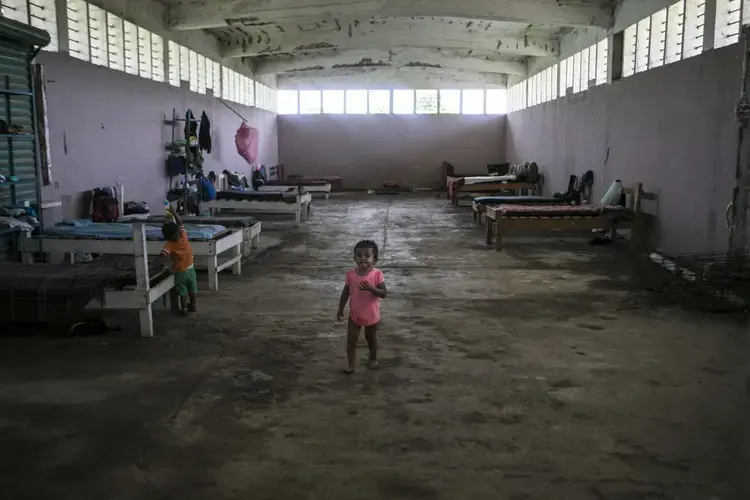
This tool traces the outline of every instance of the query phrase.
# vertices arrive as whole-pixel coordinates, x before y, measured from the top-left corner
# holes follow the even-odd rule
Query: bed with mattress
[[[474,198],[472,205],[474,221],[478,224],[482,222],[482,217],[486,212],[487,206],[504,205],[562,205],[571,203],[571,197],[564,196],[558,197],[532,196],[485,196]]]
[[[446,187],[448,198],[454,205],[458,205],[459,194],[476,193],[499,193],[507,191],[512,191],[519,195],[536,194],[539,181],[538,168],[535,163],[520,165],[508,165],[508,172],[478,175],[457,175],[453,166],[444,161],[443,165],[446,181]]]
[[[274,180],[268,181],[257,189],[262,192],[271,191],[288,190],[296,188],[303,188],[304,190],[312,195],[322,195],[326,199],[330,198],[331,189],[331,185],[329,182],[322,180],[287,179],[285,180]]]
[[[218,211],[230,211],[236,213],[275,214],[293,214],[295,221],[295,225],[299,225],[303,221],[307,220],[310,208],[311,196],[309,192],[304,192],[296,186],[284,191],[257,191],[234,189],[230,189],[218,191],[216,200],[202,203],[202,207],[208,208],[214,216]]]
[[[28,258],[24,264],[0,262],[0,317],[9,322],[49,321],[53,322],[79,318],[88,309],[119,310],[137,310],[139,315],[140,335],[147,337],[153,336],[152,305],[161,297],[167,305],[170,291],[174,288],[174,277],[166,266],[157,261],[150,262],[148,258],[146,232],[143,224],[134,224],[130,229],[132,242],[131,249],[132,258],[109,256],[86,264],[49,264],[35,263]]]
[[[217,225],[232,229],[240,230],[243,234],[242,255],[246,256],[250,255],[252,249],[257,249],[259,246],[259,240],[261,232],[261,222],[250,216],[181,216],[183,222],[189,225],[206,225],[210,226]],[[150,224],[156,224],[163,225],[167,220],[167,215],[161,215],[157,216],[151,215],[130,215],[122,217],[117,221],[123,223],[144,222]]]
[[[34,253],[39,252],[49,254],[48,262],[56,262],[64,260],[66,253],[72,263],[74,253],[85,253],[111,255],[134,255],[133,226],[142,226],[144,232],[147,255],[159,255],[164,245],[161,224],[146,224],[98,223],[86,219],[61,223],[38,234],[23,233],[19,241],[19,250],[26,261],[32,261]],[[218,291],[218,273],[231,266],[233,274],[241,274],[243,231],[238,229],[229,229],[220,225],[184,224],[196,261],[196,267],[205,266],[208,270],[209,289]],[[229,257],[219,258],[221,253],[228,253]]]
[[[638,184],[635,189],[624,189],[624,193],[629,196],[628,206],[594,205],[514,204],[487,205],[485,214],[487,221],[486,242],[491,245],[494,233],[495,250],[502,251],[502,241],[507,232],[515,230],[559,229],[570,230],[608,230],[614,242],[617,229],[636,229],[638,220],[642,214],[642,200],[655,200],[655,194],[643,192],[642,184]]]

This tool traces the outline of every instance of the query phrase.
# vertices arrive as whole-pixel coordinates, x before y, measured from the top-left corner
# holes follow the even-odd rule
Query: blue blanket
[[[95,223],[87,219],[80,220],[68,221],[60,223],[54,227],[44,231],[44,235],[64,238],[95,239],[109,240],[113,239],[122,240],[131,240],[133,225],[118,223]],[[215,225],[184,224],[189,240],[198,241],[212,240],[217,235],[227,230],[224,226]],[[162,226],[157,224],[146,224],[145,228],[147,240],[164,240],[162,233]]]

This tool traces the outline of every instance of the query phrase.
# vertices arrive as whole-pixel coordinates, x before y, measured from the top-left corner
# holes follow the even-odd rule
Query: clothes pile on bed
[[[137,284],[133,257],[125,257],[107,256],[88,264],[69,265],[63,264],[21,264],[13,262],[0,262],[0,322],[27,322],[34,321],[65,322],[81,312],[94,299],[102,301],[106,289],[120,289]],[[149,275],[153,283],[166,276],[168,271],[161,262],[149,262]]]
[[[27,231],[31,231],[38,227],[39,223],[35,212],[29,207],[0,207],[0,230]]]
[[[45,229],[44,236],[51,237],[78,239],[119,240],[130,240],[134,237],[131,225],[114,222],[110,223],[96,223],[87,218],[69,221],[64,221],[51,228]],[[208,225],[194,224],[184,224],[189,240],[198,241],[208,241],[227,231],[225,226],[213,224]],[[146,239],[153,240],[164,240],[161,224],[145,224]]]

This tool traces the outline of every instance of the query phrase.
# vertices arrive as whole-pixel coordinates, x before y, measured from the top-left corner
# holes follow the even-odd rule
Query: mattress
[[[229,228],[242,228],[251,227],[257,224],[257,220],[250,216],[224,216],[219,215],[215,216],[181,216],[182,220],[188,225],[192,224],[205,225],[218,225]],[[155,224],[163,224],[167,219],[166,215],[153,215],[144,217],[132,216],[125,216],[118,219],[118,223],[124,223],[145,222]]]
[[[518,205],[522,204],[531,205],[554,205],[569,204],[570,200],[567,198],[560,198],[540,196],[484,196],[474,198],[473,201],[480,205]]]
[[[624,207],[608,205],[580,205],[576,206],[570,205],[506,205],[495,207],[499,214],[504,217],[548,217],[555,218],[578,217],[598,217],[607,215],[627,217],[632,215],[632,211]]]
[[[106,256],[91,263],[81,264],[23,264],[12,262],[0,262],[0,316],[3,322],[56,321],[67,321],[78,314],[94,299],[100,299],[106,289],[121,289],[137,284],[133,258]],[[162,263],[156,261],[149,261],[149,273],[151,285],[157,284],[169,275],[168,269]]]
[[[111,240],[133,240],[132,225],[119,223],[95,223],[88,220],[78,220],[69,222],[63,222],[54,227],[45,230],[42,236],[49,237],[80,239]],[[207,241],[215,239],[228,231],[225,226],[219,225],[184,224],[189,240],[197,241]],[[164,240],[161,224],[145,224],[146,236],[148,240]]]
[[[499,175],[497,176],[481,176],[463,177],[463,184],[465,185],[480,184],[502,182],[507,182],[516,181],[517,177],[514,175]]]
[[[217,200],[253,201],[270,202],[275,202],[296,203],[297,199],[297,190],[285,191],[261,191],[263,192],[253,191],[226,190],[217,192]]]
[[[275,180],[268,181],[264,184],[267,186],[302,186],[300,187],[309,186],[325,186],[329,184],[329,182],[325,180],[321,179],[290,178],[289,178],[283,181]]]

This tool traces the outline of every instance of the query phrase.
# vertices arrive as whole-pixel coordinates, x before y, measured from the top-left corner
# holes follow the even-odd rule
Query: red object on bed
[[[632,211],[624,207],[609,205],[504,205],[495,206],[495,208],[501,216],[518,217],[569,217],[573,216],[580,217],[595,217],[605,215],[627,214]]]

